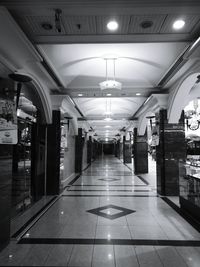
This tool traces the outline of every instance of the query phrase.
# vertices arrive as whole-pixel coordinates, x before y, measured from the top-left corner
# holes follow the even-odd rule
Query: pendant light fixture
[[[121,90],[122,86],[122,84],[121,83],[116,81],[115,78],[115,64],[116,58],[106,58],[104,59],[106,63],[106,80],[100,83],[99,85],[101,90],[112,89],[116,89]],[[108,74],[108,60],[111,61],[112,61],[113,65],[113,78],[111,79],[109,79]]]

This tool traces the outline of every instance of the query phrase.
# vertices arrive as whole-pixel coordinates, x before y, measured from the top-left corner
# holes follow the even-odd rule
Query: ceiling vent
[[[144,21],[139,25],[144,29],[145,29],[149,28],[153,26],[153,22],[151,21]]]

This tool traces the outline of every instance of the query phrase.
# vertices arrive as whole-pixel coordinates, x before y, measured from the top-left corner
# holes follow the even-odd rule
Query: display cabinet
[[[180,204],[182,209],[184,210],[200,222],[200,162],[198,158],[194,158],[184,162],[186,161],[180,161],[179,164],[179,178],[180,198]]]

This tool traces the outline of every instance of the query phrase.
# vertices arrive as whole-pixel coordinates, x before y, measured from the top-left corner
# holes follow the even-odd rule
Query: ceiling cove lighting
[[[107,29],[111,31],[116,31],[118,29],[118,25],[117,21],[113,20],[112,20],[108,22],[107,25]]]
[[[116,89],[120,90],[122,89],[122,85],[121,83],[116,81],[115,78],[115,61],[117,60],[116,58],[110,59],[106,58],[104,59],[106,62],[106,80],[100,83],[99,84],[101,90],[112,89]],[[108,60],[111,61],[112,61],[113,65],[113,78],[111,79],[108,78]]]
[[[182,29],[185,25],[185,21],[181,19],[177,20],[173,23],[173,28],[176,30]]]

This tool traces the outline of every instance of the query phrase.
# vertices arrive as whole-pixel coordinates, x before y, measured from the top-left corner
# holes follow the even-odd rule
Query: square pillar
[[[82,132],[82,128],[78,128],[78,135],[76,135],[75,140],[75,172],[77,173],[81,173],[82,171],[82,167],[83,151],[83,143]]]
[[[47,174],[46,187],[46,191],[47,195],[56,195],[60,193],[60,152],[61,132],[61,128],[60,119],[61,121],[60,111],[56,110],[55,109],[52,113],[52,124],[47,126]]]
[[[92,158],[92,138],[93,137],[89,136],[89,140],[87,142],[87,163],[90,164],[91,164]]]
[[[179,195],[179,159],[186,159],[186,146],[185,137],[184,118],[183,113],[178,124],[172,124],[168,123],[167,116],[167,110],[160,110],[158,114],[156,114],[156,122],[159,126],[159,144],[156,148],[157,175],[157,190],[159,194],[163,195],[174,196]]]
[[[131,152],[132,154],[131,147],[131,140],[126,140],[125,135],[123,138],[123,162],[125,163],[129,163],[133,162],[131,160]]]
[[[137,128],[134,128],[134,166],[135,174],[144,173],[148,173],[148,151],[147,136],[146,134],[142,136],[138,136],[137,133]]]

